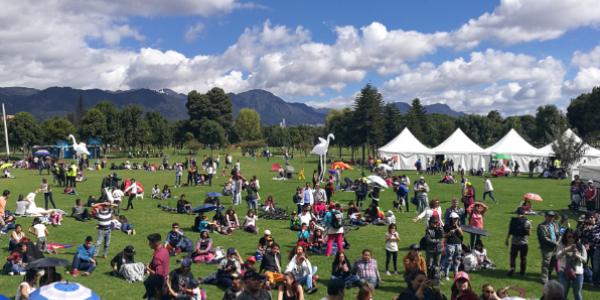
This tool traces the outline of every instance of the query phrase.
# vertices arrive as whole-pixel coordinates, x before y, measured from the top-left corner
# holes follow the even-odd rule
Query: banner
[[[101,140],[95,139],[90,138],[88,144],[89,145],[102,145],[101,142]]]

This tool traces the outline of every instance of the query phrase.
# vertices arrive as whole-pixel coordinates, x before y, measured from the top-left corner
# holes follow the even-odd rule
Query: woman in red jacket
[[[584,192],[585,196],[586,204],[587,211],[595,211],[596,205],[596,198],[598,194],[596,187],[594,185],[593,180],[589,180],[588,183],[587,187]]]
[[[475,192],[471,182],[466,182],[467,190],[463,197],[462,198],[462,202],[464,205],[464,206],[465,212],[469,206],[475,202],[474,198]]]
[[[451,288],[452,295],[451,296],[451,300],[478,300],[478,296],[473,292],[469,277],[467,273],[462,271],[455,274],[455,281]]]

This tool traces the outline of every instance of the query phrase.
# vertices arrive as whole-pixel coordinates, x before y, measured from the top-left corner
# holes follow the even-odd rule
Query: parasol
[[[216,192],[210,192],[205,195],[207,197],[220,197],[224,196],[220,193]]]
[[[392,167],[386,164],[380,164],[379,163],[378,168],[382,168],[388,171],[392,171],[393,169]]]
[[[387,185],[386,181],[382,178],[378,176],[374,175],[369,175],[371,176],[367,176],[367,179],[374,183],[376,183],[382,187],[387,187]]]
[[[197,207],[192,210],[192,213],[203,213],[217,210],[218,207],[212,204],[206,204]]]
[[[531,193],[529,193],[524,195],[524,198],[534,201],[542,202],[543,200],[539,195]]]
[[[463,225],[462,224],[461,229],[463,232],[467,232],[472,234],[476,234],[484,236],[491,237],[491,235],[486,231],[470,225]]]
[[[3,169],[8,167],[12,167],[12,163],[7,163],[3,164],[1,167],[0,165],[0,169]]]
[[[510,159],[512,158],[508,155],[504,154],[497,154],[492,157],[495,159]]]
[[[50,155],[50,154],[47,150],[43,149],[37,151],[36,150],[35,155]]]
[[[36,260],[32,262],[27,265],[28,268],[38,268],[55,267],[59,267],[64,266],[71,265],[71,262],[68,261],[63,259],[55,258],[44,258],[42,259]]]
[[[36,290],[29,294],[29,299],[32,300],[69,299],[88,300],[98,300],[101,298],[99,296],[88,288],[80,284],[66,281],[68,282],[56,282],[42,287]]]

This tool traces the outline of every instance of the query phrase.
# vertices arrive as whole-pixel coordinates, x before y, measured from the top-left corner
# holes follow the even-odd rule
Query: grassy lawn
[[[470,273],[475,291],[479,294],[483,284],[490,283],[498,289],[507,285],[523,287],[527,290],[527,297],[541,298],[540,267],[541,257],[535,232],[536,226],[544,220],[542,216],[529,216],[534,229],[530,241],[527,276],[514,275],[511,279],[506,277],[509,263],[509,251],[504,245],[509,220],[525,193],[538,193],[544,198],[544,202],[534,204],[534,210],[564,209],[568,201],[568,188],[570,181],[561,181],[510,177],[492,180],[495,189],[494,194],[499,201],[498,205],[488,200],[489,209],[484,218],[484,227],[493,237],[482,239],[490,257],[499,268],[495,270],[479,271]],[[174,205],[176,200],[149,200],[150,191],[154,184],[173,186],[175,172],[163,171],[152,173],[140,171],[117,171],[120,178],[134,178],[145,186],[146,196],[145,200],[134,200],[135,210],[124,213],[137,231],[137,236],[128,236],[118,231],[113,232],[109,253],[109,260],[128,245],[133,245],[137,252],[136,261],[148,263],[153,253],[147,245],[146,235],[157,232],[165,237],[173,222],[179,222],[186,233],[194,242],[198,235],[191,232],[194,216],[170,214],[158,209],[157,203]],[[373,258],[377,260],[384,281],[373,299],[391,299],[399,294],[406,286],[402,276],[385,276],[385,227],[368,226],[352,232],[347,237],[352,246],[347,255],[352,261],[360,256],[361,251],[366,248],[373,252]],[[268,171],[273,163],[284,163],[280,156],[267,163],[265,158],[258,158],[257,163],[248,157],[242,157],[235,153],[240,160],[242,172],[247,178],[255,174],[260,179],[262,203],[271,194],[279,206],[293,208],[292,197],[296,187],[304,184],[298,180],[282,181],[270,180],[277,175]],[[80,283],[94,290],[104,299],[140,299],[144,292],[143,283],[128,284],[126,281],[108,276],[111,269],[108,260],[100,259],[98,267],[91,277],[73,277],[64,274],[65,268],[58,268],[66,280]],[[58,257],[71,261],[79,244],[89,235],[96,239],[95,222],[80,223],[66,217],[61,227],[49,227],[48,243],[75,244],[73,248],[62,250]],[[113,171],[104,170],[99,172],[85,172],[88,181],[76,185],[79,196],[64,195],[58,186],[54,191],[54,200],[59,208],[69,212],[78,197],[85,202],[91,194],[98,198],[102,178]],[[425,229],[422,221],[414,223],[410,220],[416,216],[412,204],[410,213],[396,213],[398,229],[401,237],[399,259],[399,273],[403,273],[402,259],[407,252],[410,244],[417,243],[424,234]],[[8,189],[12,192],[7,208],[14,212],[16,200],[19,194],[25,195],[39,188],[41,177],[37,171],[12,170],[15,180],[2,180],[0,190]],[[260,236],[237,232],[234,236],[213,235],[213,246],[234,247],[246,258],[254,252]],[[284,253],[288,253],[296,241],[296,234],[287,230],[288,222],[259,220],[258,227],[262,230],[269,229]],[[459,185],[439,184],[439,176],[425,176],[431,188],[430,199],[434,197],[440,199],[443,210],[449,206],[452,198],[460,196]],[[326,296],[326,285],[330,276],[332,258],[310,254],[311,263],[319,267],[318,294],[307,295],[307,299],[319,299]],[[174,195],[186,194],[187,200],[200,206],[206,192],[219,191],[226,179],[221,177],[219,169],[219,177],[213,181],[214,188],[206,186],[171,189]],[[0,276],[0,294],[13,298],[22,276]],[[308,180],[317,165],[316,157],[303,158],[301,162],[297,151],[291,164],[298,172],[304,167]],[[216,271],[217,265],[194,264],[191,269],[195,276],[206,276]],[[384,211],[391,209],[395,195],[391,189],[382,193],[380,203]],[[480,200],[483,193],[483,177],[469,178],[477,193],[476,199]],[[215,286],[201,286],[207,290],[209,299],[221,299],[223,290]],[[338,192],[332,200],[345,204],[354,198],[354,193]],[[597,292],[593,292],[590,284],[584,284],[583,299],[600,299]],[[7,256],[8,234],[0,244],[3,260]],[[343,172],[342,177],[357,178],[360,174],[358,170]],[[20,218],[16,221],[25,228],[33,221],[29,218]],[[419,176],[413,171],[403,171],[396,174],[407,174],[413,182]],[[357,288],[346,292],[346,299],[355,299]],[[247,210],[243,205],[235,207],[241,219]],[[450,284],[446,283],[441,289],[450,299]],[[38,206],[43,207],[44,200],[41,193],[35,198]],[[184,155],[171,157],[170,162],[184,160]],[[171,270],[178,267],[175,256],[171,261]],[[114,158],[108,162],[121,163],[125,158]],[[201,161],[203,152],[195,156]],[[575,226],[576,222],[572,220],[570,225]],[[337,148],[331,151],[337,155]],[[229,206],[229,199],[224,202]],[[221,161],[223,166],[224,152]]]

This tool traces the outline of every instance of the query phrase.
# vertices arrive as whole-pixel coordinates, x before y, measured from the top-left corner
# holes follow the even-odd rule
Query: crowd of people
[[[176,222],[166,234],[154,233],[147,236],[148,244],[154,253],[149,264],[136,262],[136,249],[130,245],[118,252],[110,262],[112,276],[123,278],[130,282],[143,281],[146,291],[144,298],[157,299],[207,299],[206,293],[200,285],[213,284],[225,288],[223,299],[302,299],[318,290],[317,273],[320,268],[311,262],[309,255],[333,256],[327,289],[327,300],[343,299],[347,289],[358,288],[357,299],[371,300],[383,279],[380,275],[397,276],[400,236],[393,211],[383,212],[379,207],[381,186],[366,179],[364,171],[360,178],[345,185],[340,183],[340,172],[331,173],[324,189],[314,173],[313,182],[297,188],[292,199],[298,211],[293,211],[289,219],[289,228],[297,237],[297,245],[282,259],[282,249],[269,229],[259,230],[258,210],[275,210],[272,196],[267,196],[263,205],[259,204],[260,183],[256,175],[248,180],[242,176],[239,160],[234,165],[231,156],[226,155],[224,169],[232,169],[225,185],[231,196],[231,207],[225,208],[218,197],[208,197],[205,203],[215,204],[217,210],[211,220],[203,213],[197,214],[192,229],[200,234],[195,244]],[[509,287],[497,290],[490,284],[483,285],[481,297],[476,295],[467,272],[496,268],[481,239],[484,229],[484,217],[489,208],[485,203],[487,195],[497,204],[490,178],[484,176],[482,202],[475,201],[476,194],[471,182],[460,171],[460,198],[454,198],[450,206],[444,210],[437,198],[428,199],[430,187],[422,176],[413,183],[406,175],[385,174],[396,195],[394,206],[397,210],[409,212],[409,202],[416,206],[413,222],[422,221],[425,226],[422,239],[416,244],[411,244],[402,261],[404,268],[403,276],[408,286],[394,299],[447,299],[436,286],[445,282],[451,283],[451,299],[504,299],[511,290],[524,299],[526,291],[517,287]],[[596,222],[598,215],[591,209],[595,202],[588,207],[584,222],[571,229],[566,214],[558,224],[558,214],[547,210],[544,215],[545,221],[537,226],[536,232],[542,256],[541,281],[544,285],[544,299],[567,299],[571,287],[574,299],[581,300],[581,289],[587,275],[596,287],[600,284],[600,251],[595,252],[595,244],[600,243],[600,226]],[[120,230],[127,235],[135,235],[136,231],[120,210],[120,204],[128,196],[127,211],[134,208],[132,202],[140,191],[135,179],[119,179],[116,172],[102,179],[100,199],[89,198],[86,206],[77,198],[70,214],[78,222],[97,221],[96,239],[89,235],[78,247],[72,262],[71,276],[91,276],[98,264],[98,257],[107,259],[113,230]],[[10,228],[9,256],[3,268],[5,274],[25,276],[17,291],[17,299],[26,299],[35,288],[63,280],[62,276],[49,267],[37,284],[38,270],[26,267],[36,257],[27,254],[33,250],[48,254],[46,243],[50,232],[40,217],[27,232],[36,238],[33,244],[12,214],[4,210],[11,191],[5,190],[0,198],[0,232],[7,234]],[[526,198],[515,211],[515,217],[509,220],[505,245],[510,248],[510,268],[506,276],[514,276],[519,258],[519,275],[525,275],[528,266],[527,257],[533,226],[525,216],[534,210]],[[199,164],[194,158],[169,165],[169,156],[164,156],[162,165],[150,168],[175,170],[175,188],[207,183],[212,186],[212,179],[216,177],[220,158],[205,157]],[[371,250],[365,248],[359,257],[352,259],[343,251],[350,247],[347,225],[364,226],[369,224],[388,228],[380,237],[386,253],[385,271],[381,272]],[[231,235],[237,230],[257,235],[262,232],[253,255],[244,259],[234,247],[223,248],[214,244],[210,234]],[[577,178],[571,185],[572,209],[579,211],[575,204],[583,198],[595,201],[597,193],[593,184],[584,185]],[[426,164],[428,173],[444,172],[451,177],[455,162],[449,161],[431,161]],[[205,277],[194,277],[190,269],[193,263],[218,264],[217,272]],[[353,190],[357,198],[348,204],[345,216],[343,204],[332,201],[336,191]],[[172,191],[166,183],[161,189],[157,183],[152,189],[150,198],[160,200],[174,198]],[[51,189],[45,177],[38,192],[44,192],[47,210],[49,202],[54,207]],[[191,205],[182,194],[177,202],[177,213],[191,214]],[[239,219],[234,207],[242,203],[242,191],[249,210]],[[380,165],[388,162],[369,157],[372,172],[381,171]],[[60,214],[49,214],[50,224],[59,227],[64,220]],[[171,271],[169,258],[187,253],[177,260],[178,267]],[[183,169],[188,171],[188,184],[180,183]],[[559,282],[551,280],[552,270],[556,271]],[[363,201],[371,197],[371,202],[363,211]],[[416,165],[419,174],[423,171],[419,160]],[[470,235],[469,242],[462,242],[466,233]],[[20,197],[16,204],[29,201]],[[77,165],[73,163],[71,171],[77,172]],[[414,196],[409,198],[409,189],[414,190]],[[199,176],[199,169],[207,172]]]

